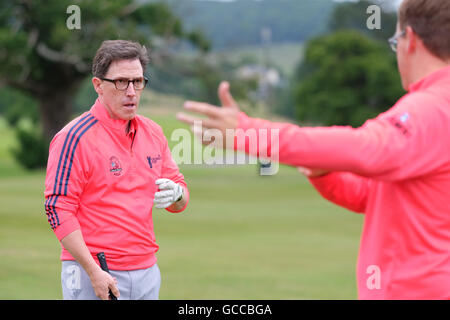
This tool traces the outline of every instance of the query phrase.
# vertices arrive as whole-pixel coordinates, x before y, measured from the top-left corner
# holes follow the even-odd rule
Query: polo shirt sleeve
[[[450,133],[450,129],[446,124],[446,117],[438,106],[445,105],[445,101],[439,101],[437,97],[422,92],[405,95],[390,111],[380,114],[377,118],[369,120],[359,128],[354,128],[347,126],[317,127],[300,127],[293,124],[272,122],[265,120],[247,117],[242,112],[239,117],[239,128],[241,132],[237,132],[235,138],[235,149],[258,155],[262,154],[269,154],[272,158],[289,165],[343,172],[352,172],[358,175],[386,181],[393,181],[416,177],[429,174],[449,161],[448,143],[441,137],[447,137]],[[259,141],[261,129],[277,130],[279,138],[274,148],[272,139],[253,142],[253,148],[250,139],[237,136],[243,132],[258,129],[257,137]],[[265,133],[264,138],[272,135]],[[262,151],[261,146],[268,149]]]
[[[308,178],[310,182],[321,195],[326,199],[335,204],[357,213],[365,213],[368,198],[373,180],[369,178],[359,176],[349,172],[333,172],[323,176],[312,178]]]
[[[45,183],[45,189],[44,193],[45,199],[45,209],[48,221],[59,241],[67,235],[81,227],[76,216],[79,205],[79,199],[87,179],[87,174],[86,161],[83,156],[82,147],[80,141],[69,133],[65,132],[60,132],[54,138],[50,144]]]
[[[171,153],[166,137],[162,134],[163,141],[162,142],[163,146],[162,147],[163,158],[162,171],[162,177],[169,179],[182,186],[184,191],[183,196],[186,200],[186,204],[181,210],[175,211],[166,207],[166,210],[172,213],[176,213],[181,212],[185,210],[189,201],[189,191],[183,175],[180,171],[178,166],[174,160]]]

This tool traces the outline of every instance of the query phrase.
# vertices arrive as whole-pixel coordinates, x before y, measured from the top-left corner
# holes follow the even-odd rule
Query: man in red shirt
[[[450,299],[450,16],[450,1],[436,0],[404,0],[399,10],[399,21],[395,36],[388,41],[397,53],[398,66],[404,88],[409,92],[390,109],[356,129],[348,127],[309,128],[248,117],[240,111],[230,94],[227,83],[222,83],[218,92],[224,107],[220,108],[197,102],[186,102],[185,109],[208,116],[202,127],[220,129],[223,137],[229,137],[228,129],[236,129],[234,136],[234,148],[258,155],[269,155],[283,163],[299,167],[308,174],[313,185],[326,199],[351,210],[365,215],[357,268],[358,295],[360,299]],[[260,136],[253,147],[243,132],[257,129],[278,130],[280,142],[272,148],[271,142]],[[199,119],[185,114],[178,114],[180,121],[192,124]]]
[[[181,212],[186,208],[189,196],[185,181],[172,157],[161,127],[149,119],[136,114],[141,94],[147,82],[144,73],[148,58],[145,48],[137,43],[120,40],[104,41],[93,61],[93,85],[99,97],[90,110],[75,119],[54,136],[50,146],[45,187],[45,207],[49,223],[62,245],[62,283],[64,299],[108,299],[108,290],[121,299],[158,299],[160,284],[160,276],[155,254],[158,249],[153,228],[152,207],[164,208],[170,212]],[[112,275],[100,269],[96,255],[104,251]]]

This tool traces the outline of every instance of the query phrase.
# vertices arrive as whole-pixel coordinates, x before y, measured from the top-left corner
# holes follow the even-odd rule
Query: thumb
[[[114,296],[118,298],[120,295],[120,293],[117,286],[117,282],[115,281],[111,283],[110,282],[109,288]]]
[[[222,106],[226,107],[230,107],[238,109],[239,108],[237,104],[231,94],[229,90],[229,83],[225,81],[224,81],[220,83],[218,90],[218,95],[221,102]]]

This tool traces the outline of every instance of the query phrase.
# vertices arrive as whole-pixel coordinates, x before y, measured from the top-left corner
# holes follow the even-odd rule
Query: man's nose
[[[133,82],[129,82],[126,92],[127,97],[128,96],[132,96],[136,95],[136,90],[135,92],[134,84]]]

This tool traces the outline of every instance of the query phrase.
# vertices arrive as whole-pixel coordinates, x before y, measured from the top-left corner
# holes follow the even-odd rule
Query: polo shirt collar
[[[409,86],[409,92],[412,92],[426,89],[436,84],[437,83],[444,81],[450,81],[450,66],[448,66],[434,72],[427,76],[417,81]]]
[[[90,110],[93,116],[97,119],[103,124],[109,127],[117,130],[121,130],[127,134],[134,134],[137,128],[137,124],[136,117],[131,120],[113,119],[110,116],[105,106],[100,102],[98,97],[95,103]],[[128,125],[130,126],[128,131]]]

